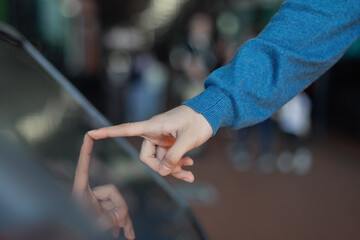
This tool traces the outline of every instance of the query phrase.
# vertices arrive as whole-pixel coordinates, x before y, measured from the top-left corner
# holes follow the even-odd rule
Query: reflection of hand
[[[88,205],[100,216],[99,219],[100,224],[106,229],[113,228],[113,234],[116,238],[120,232],[120,228],[124,228],[125,237],[128,239],[135,239],[135,236],[131,219],[128,214],[128,208],[125,201],[117,189],[114,185],[109,185],[101,186],[91,189],[89,185],[89,171],[91,158],[91,154],[93,146],[93,140],[87,135],[85,135],[83,144],[82,146],[78,163],[76,170],[73,189],[73,193],[78,200]]]
[[[194,182],[194,176],[192,172],[184,170],[180,167],[185,166],[193,165],[193,160],[188,157],[183,157],[187,152],[201,145],[209,139],[212,135],[213,131],[210,125],[204,117],[187,106],[183,105],[165,113],[158,115],[146,121],[117,125],[119,126],[108,127],[87,132],[94,139],[102,139],[110,137],[140,136],[144,138],[140,154],[140,160],[157,172],[164,176],[170,174],[177,178],[190,182]]]

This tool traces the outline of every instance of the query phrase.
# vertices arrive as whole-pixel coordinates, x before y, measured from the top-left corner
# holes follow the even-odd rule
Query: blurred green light
[[[241,25],[239,20],[236,15],[230,12],[224,12],[217,18],[216,25],[218,30],[220,34],[227,36],[233,36],[238,33]]]

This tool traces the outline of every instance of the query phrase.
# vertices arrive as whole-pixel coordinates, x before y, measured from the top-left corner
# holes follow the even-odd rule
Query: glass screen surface
[[[45,70],[23,47],[0,40],[0,136],[13,144],[30,151],[37,156],[38,160],[51,174],[59,184],[63,188],[70,194],[75,169],[80,148],[84,134],[89,130],[102,126],[101,121],[97,118],[79,101],[79,97],[68,91]],[[92,187],[111,183],[116,185],[128,204],[130,215],[133,221],[137,239],[202,239],[189,216],[178,204],[154,179],[145,168],[131,155],[127,145],[113,139],[96,141],[92,157],[90,180]]]

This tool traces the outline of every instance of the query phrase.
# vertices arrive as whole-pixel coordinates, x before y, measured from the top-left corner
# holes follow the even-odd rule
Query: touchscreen
[[[0,137],[22,149],[27,149],[31,155],[37,156],[37,160],[66,192],[70,194],[79,151],[84,135],[88,130],[103,126],[108,122],[57,72],[51,72],[47,66],[49,66],[29,43],[17,44],[0,38]],[[138,161],[133,149],[124,139],[109,139],[96,142],[92,156],[90,176],[91,187],[110,183],[115,184],[127,202],[134,227],[137,239],[202,239],[196,223],[186,207],[182,207],[167,188],[167,184],[155,180],[156,176]]]

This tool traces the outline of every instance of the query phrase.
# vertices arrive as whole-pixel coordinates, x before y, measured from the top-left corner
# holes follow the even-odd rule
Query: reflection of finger
[[[102,228],[106,230],[112,228],[113,228],[112,233],[114,237],[118,237],[119,235],[119,231],[120,227],[123,227],[125,236],[128,239],[135,239],[135,235],[132,222],[128,214],[123,219],[121,216],[123,213],[122,209],[118,207],[110,209],[111,210],[107,211],[99,218],[99,222]],[[105,206],[108,207],[109,205]]]
[[[107,185],[103,186],[97,187],[93,189],[93,192],[96,198],[100,200],[110,200],[114,205],[114,206],[119,208],[120,209],[116,212],[119,214],[119,221],[120,221],[125,218],[128,214],[128,208],[126,202],[117,189],[114,185]]]
[[[108,211],[116,207],[114,205],[110,200],[102,200],[100,201],[99,202],[103,210]]]
[[[89,131],[88,133],[92,138],[97,140],[112,137],[120,137],[137,136],[141,135],[144,133],[145,125],[146,121],[141,122],[127,123],[115,126],[108,127],[102,128],[95,130]]]
[[[126,220],[124,228],[124,233],[126,238],[130,240],[135,239],[135,235],[132,222],[129,216]]]
[[[93,140],[86,134],[81,148],[78,163],[75,174],[75,177],[73,189],[74,192],[82,191],[88,187],[89,171],[91,158],[91,154],[93,146]]]
[[[115,208],[108,211],[106,212],[100,216],[99,220],[98,220],[101,227],[106,230],[114,227],[118,227],[118,223],[120,218],[119,217],[119,208]]]
[[[194,181],[194,176],[192,172],[191,171],[183,170],[181,172],[177,173],[173,173],[170,175],[174,176],[174,177],[185,181],[191,183]]]

